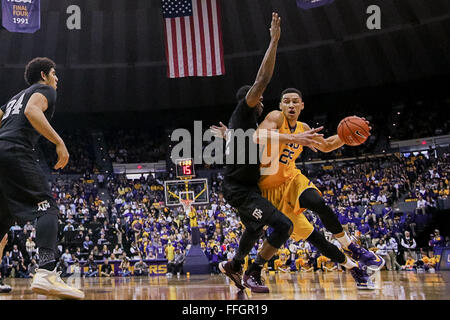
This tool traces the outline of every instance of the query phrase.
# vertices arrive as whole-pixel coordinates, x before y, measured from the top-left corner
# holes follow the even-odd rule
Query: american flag
[[[220,6],[219,0],[162,0],[162,5],[165,28],[166,48],[166,56],[168,64],[168,78],[175,78],[193,76],[215,76],[225,74],[222,40]]]

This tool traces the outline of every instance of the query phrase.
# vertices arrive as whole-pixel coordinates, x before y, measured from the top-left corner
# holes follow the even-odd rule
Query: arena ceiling
[[[37,56],[49,56],[57,62],[60,81],[58,95],[58,112],[82,112],[139,111],[233,104],[235,89],[253,81],[269,41],[270,12],[277,11],[282,18],[282,31],[276,68],[266,99],[275,99],[284,87],[297,86],[307,95],[313,95],[415,80],[450,74],[450,2],[446,0],[337,0],[331,5],[306,11],[298,9],[294,0],[221,0],[226,75],[217,77],[201,78],[167,79],[166,72],[161,4],[159,0],[41,0],[41,30],[32,35],[14,34],[0,29],[0,101],[4,101],[25,86],[23,79],[23,67],[30,58]],[[67,7],[74,4],[79,5],[82,11],[81,30],[68,30],[66,26]],[[374,4],[381,7],[381,30],[368,30],[366,26],[367,7]]]

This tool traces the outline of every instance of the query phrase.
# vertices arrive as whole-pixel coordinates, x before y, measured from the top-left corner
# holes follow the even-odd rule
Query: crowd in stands
[[[99,171],[94,158],[94,152],[92,144],[92,138],[86,130],[70,130],[69,131],[61,130],[59,133],[62,139],[63,139],[70,154],[70,160],[66,167],[58,171],[61,174],[83,174],[87,172],[97,174]],[[38,145],[45,155],[45,159],[49,168],[54,171],[53,168],[57,161],[57,155],[55,149],[55,145],[45,139],[40,139]]]
[[[450,134],[450,122],[449,118],[443,115],[443,110],[448,110],[450,106],[450,98],[444,99],[435,98],[435,99],[419,100],[406,104],[403,109],[396,114],[396,118],[393,123],[393,129],[391,133],[393,140],[404,140],[444,135]],[[418,119],[427,119],[427,121],[418,121]]]
[[[198,226],[201,234],[201,245],[210,262],[212,273],[219,273],[218,265],[220,261],[233,259],[243,227],[235,210],[227,204],[220,191],[224,175],[214,174],[210,182],[210,204],[197,206],[195,211],[185,212],[182,207],[165,207],[163,181],[169,177],[150,174],[131,181],[122,175],[94,176],[86,174],[76,180],[72,178],[58,178],[51,183],[51,189],[60,211],[59,226],[59,249],[61,257],[57,267],[66,275],[80,274],[80,268],[87,268],[86,276],[112,275],[110,268],[98,269],[99,262],[121,261],[118,275],[148,274],[148,259],[168,259],[170,274],[182,272],[183,260],[190,247],[190,231],[193,226]],[[377,251],[386,258],[388,269],[428,268],[437,261],[433,254],[434,249],[448,244],[448,238],[444,239],[437,229],[430,237],[428,245],[418,251],[417,238],[431,221],[431,216],[436,208],[436,200],[449,198],[448,174],[450,167],[450,157],[448,153],[437,159],[421,155],[406,157],[392,156],[341,165],[326,165],[310,177],[321,190],[326,201],[335,211],[340,221],[352,237],[366,247]],[[1,265],[2,276],[28,277],[33,274],[39,261],[35,240],[35,229],[29,221],[23,226],[16,225],[11,228],[7,251]],[[269,262],[268,268],[280,271],[287,270],[323,271],[340,269],[318,253],[314,247],[304,242],[294,242],[289,240],[274,259]],[[395,209],[394,203],[405,198],[409,200],[417,200],[417,208],[411,212],[403,212]],[[306,211],[305,215],[315,226],[337,245],[314,213]],[[108,194],[102,200],[99,194],[100,185],[108,190]],[[254,259],[262,240],[250,252],[249,259]],[[376,205],[384,205],[382,210],[373,210]],[[134,261],[139,264],[131,268]]]
[[[115,131],[104,131],[109,155],[112,162],[117,163],[157,162],[166,158],[166,153],[168,145],[167,141],[167,136],[164,130],[157,130],[156,128],[152,128],[152,130],[138,129],[131,129]]]

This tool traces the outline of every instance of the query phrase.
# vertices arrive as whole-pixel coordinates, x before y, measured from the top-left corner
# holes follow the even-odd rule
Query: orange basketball
[[[363,144],[367,139],[370,135],[370,129],[368,125],[364,120],[359,117],[355,116],[350,116],[345,118],[339,123],[337,131],[339,138],[347,145],[353,146],[357,146]]]

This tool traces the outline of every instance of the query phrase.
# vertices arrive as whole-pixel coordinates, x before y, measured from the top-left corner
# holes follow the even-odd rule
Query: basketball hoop
[[[185,212],[187,213],[191,211],[191,205],[193,201],[194,200],[186,199],[180,199],[180,203],[181,203],[183,207]]]

